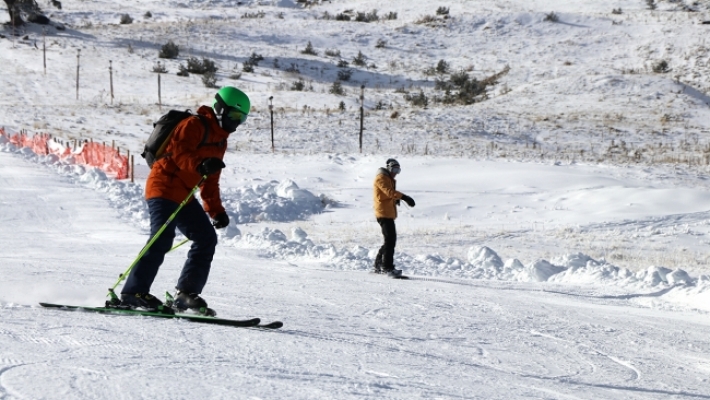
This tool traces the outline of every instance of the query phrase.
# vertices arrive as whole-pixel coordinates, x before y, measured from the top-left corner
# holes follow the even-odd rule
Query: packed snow
[[[245,126],[232,135],[220,186],[231,225],[222,231],[204,296],[221,317],[281,320],[285,326],[277,331],[208,326],[181,321],[41,309],[39,302],[98,306],[149,238],[149,217],[142,191],[149,168],[136,156],[135,180],[117,180],[98,169],[19,148],[0,137],[0,399],[194,398],[385,399],[703,399],[710,398],[710,257],[710,189],[705,151],[710,118],[710,51],[706,45],[710,4],[660,0],[653,11],[644,0],[594,1],[578,4],[561,1],[331,1],[308,6],[289,0],[154,3],[65,0],[61,11],[44,5],[54,23],[45,29],[31,24],[18,33],[5,25],[0,44],[0,125],[8,132],[47,132],[66,142],[85,138],[112,143],[139,155],[153,121],[169,108],[190,109],[210,102],[215,90],[204,86],[199,75],[176,77],[179,64],[192,56],[217,60],[219,84],[239,86],[251,96],[254,108]],[[382,238],[372,210],[372,183],[378,168],[392,156],[403,165],[397,188],[417,200],[415,207],[400,206],[395,264],[412,278],[404,282],[369,273]],[[510,67],[484,101],[468,106],[413,106],[403,99],[402,89],[435,93],[434,77],[422,72],[442,59],[481,80]],[[328,92],[338,70],[328,48],[350,61],[361,50],[377,68],[355,68],[343,97]],[[172,291],[189,245],[170,251],[153,287],[154,294]],[[378,11],[381,19],[371,23],[326,19],[349,9],[358,12]],[[157,59],[158,49],[171,38],[185,50],[177,60]],[[265,56],[254,72],[234,75],[253,52]],[[157,105],[156,61],[164,62],[170,72],[162,75],[162,106]],[[358,143],[361,84],[365,86],[363,152]],[[275,152],[271,152],[269,96],[275,105]],[[81,49],[81,86],[75,98],[76,49]],[[667,59],[671,73],[652,72],[652,63]],[[418,22],[445,6],[451,17]],[[110,59],[116,92],[112,100],[107,84]],[[44,74],[41,48],[46,39],[48,67]],[[290,90],[300,78],[311,90]],[[309,40],[319,55],[301,53]],[[134,17],[133,24],[118,24],[125,12]],[[560,21],[545,20],[553,10]]]

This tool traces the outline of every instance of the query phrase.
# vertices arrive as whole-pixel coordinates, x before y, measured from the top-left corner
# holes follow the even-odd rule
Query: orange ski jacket
[[[401,199],[403,194],[396,190],[396,181],[390,174],[388,170],[384,168],[380,168],[374,182],[374,208],[376,218],[383,218],[396,219],[397,217],[396,200]]]
[[[212,157],[223,158],[227,148],[227,139],[229,134],[221,128],[211,107],[202,106],[196,111],[208,121],[208,137],[204,144],[200,145],[204,139],[205,127],[199,117],[195,116],[187,118],[179,123],[174,130],[165,149],[166,156],[157,160],[152,167],[146,183],[145,199],[162,198],[181,203],[200,180],[202,176],[197,172],[197,168],[204,159]],[[200,187],[200,193],[205,211],[212,217],[225,211],[221,201],[219,184],[220,172],[209,175]]]

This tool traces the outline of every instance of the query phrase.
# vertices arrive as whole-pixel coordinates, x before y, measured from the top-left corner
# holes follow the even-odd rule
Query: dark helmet
[[[392,158],[391,158],[386,161],[386,169],[391,173],[398,174],[401,172],[401,168],[399,163],[396,159]]]

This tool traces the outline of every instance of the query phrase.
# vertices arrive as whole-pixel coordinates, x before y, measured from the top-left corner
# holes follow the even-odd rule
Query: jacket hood
[[[391,177],[391,175],[389,171],[385,168],[384,167],[380,167],[376,175],[388,175],[386,176]]]

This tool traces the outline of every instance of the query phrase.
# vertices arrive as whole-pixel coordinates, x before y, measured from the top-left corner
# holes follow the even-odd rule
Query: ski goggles
[[[227,113],[227,117],[234,121],[240,122],[238,123],[241,124],[245,122],[247,118],[247,114],[235,108],[230,108]]]

